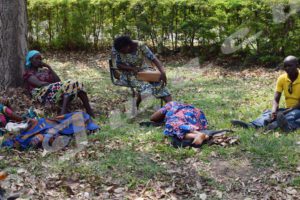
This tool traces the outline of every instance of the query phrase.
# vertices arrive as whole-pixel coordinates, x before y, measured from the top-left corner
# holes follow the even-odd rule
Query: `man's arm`
[[[276,119],[276,114],[279,108],[279,104],[281,97],[282,93],[278,92],[275,92],[273,103],[272,112],[272,120]]]

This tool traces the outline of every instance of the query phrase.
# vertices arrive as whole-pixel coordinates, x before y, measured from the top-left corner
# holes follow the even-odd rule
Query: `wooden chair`
[[[117,67],[113,65],[113,63],[112,59],[109,59],[109,63],[110,75],[112,83],[117,86],[127,87],[131,89],[132,93],[132,97],[135,98],[135,91],[134,87],[130,81],[127,82],[127,84],[122,83],[119,79],[120,79],[121,70],[117,68]]]

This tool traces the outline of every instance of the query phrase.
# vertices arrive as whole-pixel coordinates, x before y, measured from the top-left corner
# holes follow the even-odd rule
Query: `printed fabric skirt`
[[[36,102],[37,101],[43,104],[47,103],[54,104],[55,104],[61,101],[64,95],[68,95],[72,97],[76,97],[79,91],[85,91],[83,84],[78,82],[79,81],[73,81],[69,80],[65,82],[56,82],[40,88],[35,88],[31,93],[31,94]]]

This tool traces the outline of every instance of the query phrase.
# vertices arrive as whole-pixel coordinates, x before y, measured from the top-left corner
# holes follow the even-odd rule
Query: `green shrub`
[[[259,1],[247,0],[144,0],[116,0],[112,1],[106,0],[28,0],[29,41],[32,46],[48,47],[55,49],[84,49],[108,47],[117,35],[128,34],[137,39],[146,41],[160,53],[170,50],[175,51],[181,50],[185,53],[195,53],[195,46],[199,54],[207,54],[211,53],[202,49],[219,49],[213,53],[217,56],[225,39],[240,29],[246,27],[250,29],[249,36],[262,31],[262,35],[250,43],[242,46],[242,48],[233,54],[258,56],[260,62],[274,62],[289,54],[297,55],[299,51],[300,29],[295,28],[300,25],[300,19],[294,9],[291,15],[280,23],[275,23],[272,9],[279,5],[284,5],[286,14],[291,11],[287,0],[263,0]],[[212,55],[201,55],[206,58]],[[291,8],[300,8],[296,5]],[[242,43],[242,39],[236,42]]]

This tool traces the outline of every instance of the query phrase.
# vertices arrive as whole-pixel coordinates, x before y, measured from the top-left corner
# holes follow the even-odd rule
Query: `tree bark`
[[[0,3],[0,89],[5,89],[8,87],[17,87],[23,85],[22,75],[24,68],[25,57],[27,48],[27,23],[26,0],[1,0]]]

